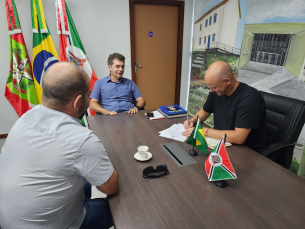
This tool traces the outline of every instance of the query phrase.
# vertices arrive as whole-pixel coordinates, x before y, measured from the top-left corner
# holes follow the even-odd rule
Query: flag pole
[[[188,151],[188,154],[192,156],[197,156],[198,154],[199,153],[195,151],[194,146],[196,143],[196,139],[194,139],[193,142],[193,149]]]
[[[194,137],[193,142],[192,146],[193,144],[193,149],[188,151],[188,154],[192,156],[197,156],[198,154],[197,150],[196,152],[194,148],[194,147],[196,143],[196,139]],[[200,121],[199,118],[198,114],[197,117],[197,122]]]

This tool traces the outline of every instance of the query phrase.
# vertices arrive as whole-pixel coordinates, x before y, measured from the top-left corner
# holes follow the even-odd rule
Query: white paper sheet
[[[186,137],[182,136],[182,132],[186,131],[185,130],[183,126],[183,124],[173,124],[171,127],[159,132],[160,134],[159,136],[172,139],[183,142],[187,139]]]

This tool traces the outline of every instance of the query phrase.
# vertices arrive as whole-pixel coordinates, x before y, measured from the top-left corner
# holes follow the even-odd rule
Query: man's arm
[[[113,116],[117,114],[115,111],[110,111],[104,108],[99,104],[99,100],[97,99],[91,98],[90,105],[90,109],[96,112],[98,112],[105,115],[109,115]]]
[[[207,136],[216,139],[220,139],[225,135],[223,134],[227,134],[226,141],[232,143],[240,145],[244,144],[244,143],[248,136],[251,130],[251,128],[236,128],[233,130],[218,130],[210,128],[203,127],[203,129],[206,137]]]
[[[130,114],[134,114],[138,112],[138,108],[136,106],[137,106],[141,109],[145,107],[146,103],[143,97],[142,96],[138,98],[135,100],[135,106],[129,110],[128,113]]]
[[[98,190],[99,190],[104,193],[108,195],[113,195],[117,193],[119,187],[119,183],[118,174],[116,170],[114,170],[111,176],[106,182],[99,186],[96,186]]]
[[[199,116],[200,121],[203,122],[210,116],[210,113],[207,112],[202,109],[204,108],[202,108],[195,114],[193,118],[189,120],[185,120],[183,125],[186,130],[181,134],[186,137],[189,137],[192,132],[194,127],[192,127],[196,124],[197,120],[197,116]]]

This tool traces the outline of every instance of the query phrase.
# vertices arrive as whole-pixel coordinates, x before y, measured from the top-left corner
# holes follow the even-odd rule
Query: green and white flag
[[[237,177],[233,167],[227,153],[225,146],[225,139],[226,135],[225,135],[213,150],[208,158],[205,163],[205,168],[208,178],[209,181],[223,180],[230,179],[237,179]]]
[[[10,47],[10,70],[8,78],[6,84],[5,92],[5,96],[14,108],[20,118],[26,111],[39,104],[36,92],[32,71],[32,67],[23,36],[19,19],[16,6],[14,0],[6,0],[5,3],[8,26],[9,33]]]
[[[90,64],[76,28],[74,24],[73,20],[67,5],[64,0],[55,0],[56,11],[57,27],[58,32],[59,36],[59,51],[60,61],[65,61],[73,63],[81,68],[86,72],[89,77],[90,83],[90,90],[92,91],[95,83],[98,79]],[[88,108],[88,115],[94,115],[95,113],[94,111]]]

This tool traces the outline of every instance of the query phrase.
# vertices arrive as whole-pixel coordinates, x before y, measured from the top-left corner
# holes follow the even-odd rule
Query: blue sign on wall
[[[148,33],[149,37],[152,37],[153,36],[153,32],[151,31]]]

